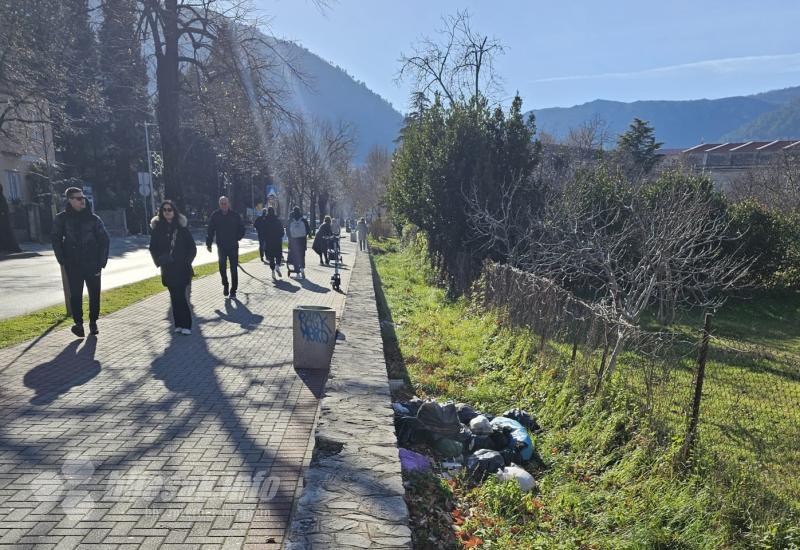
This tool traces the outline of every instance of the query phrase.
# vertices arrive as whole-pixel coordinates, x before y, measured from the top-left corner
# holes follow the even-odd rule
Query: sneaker
[[[276,274],[274,269],[273,268],[271,275],[272,273],[272,278],[273,280],[277,280]]]
[[[231,291],[229,297],[232,299],[236,299],[236,291]]]
[[[186,328],[182,328],[181,330],[180,328],[181,333],[185,335],[191,335],[191,329]]]
[[[275,272],[277,275],[277,276],[282,278],[282,275],[280,270],[280,266],[276,266],[275,271]]]
[[[89,325],[90,333],[91,335],[95,335],[99,334],[99,330],[96,322],[91,322]]]
[[[76,336],[80,338],[84,338],[85,336],[84,328],[82,324],[76,324],[71,327],[71,332]]]
[[[227,284],[223,284],[223,294],[224,296],[228,296],[229,294],[229,288]]]
[[[182,333],[182,330],[184,330],[180,327],[176,327],[174,331],[176,333]]]

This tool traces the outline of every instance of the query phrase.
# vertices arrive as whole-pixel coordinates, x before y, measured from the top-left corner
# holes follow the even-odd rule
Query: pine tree
[[[645,121],[635,117],[628,130],[619,137],[617,145],[618,152],[623,156],[623,160],[628,160],[644,173],[649,173],[658,161],[657,151],[664,143],[656,142],[653,128]]]

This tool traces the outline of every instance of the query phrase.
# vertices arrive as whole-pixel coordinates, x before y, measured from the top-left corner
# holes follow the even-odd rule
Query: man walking
[[[261,214],[254,222],[254,227],[257,231],[259,242],[259,250],[260,258],[263,263],[266,263],[265,256],[266,251],[267,219],[267,208],[263,209]]]
[[[87,208],[85,196],[80,188],[70,186],[65,193],[67,204],[65,211],[57,214],[54,220],[52,234],[53,249],[58,263],[65,268],[70,294],[70,304],[74,323],[71,332],[82,339],[85,335],[83,324],[83,289],[85,284],[89,297],[89,333],[96,336],[99,332],[97,325],[100,309],[101,271],[107,264],[109,252],[109,237],[101,219]]]
[[[213,240],[216,236],[220,275],[222,281],[224,297],[229,295],[229,285],[227,275],[227,262],[230,261],[231,280],[230,293],[230,298],[235,299],[238,286],[238,241],[244,236],[245,230],[243,220],[239,214],[230,209],[228,197],[222,196],[219,199],[219,209],[213,212],[210,217],[206,242],[207,251],[211,252]]]

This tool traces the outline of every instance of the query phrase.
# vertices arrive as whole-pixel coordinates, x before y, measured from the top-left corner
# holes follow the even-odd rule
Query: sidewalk
[[[334,306],[341,313],[345,297],[329,289],[332,268],[317,266],[316,257],[309,249],[307,281],[286,280],[273,285],[267,267],[255,261],[242,266],[237,302],[224,300],[217,274],[193,281],[192,295],[195,323],[192,336],[172,335],[167,315],[168,296],[163,292],[100,320],[100,337],[78,341],[65,329],[30,342],[0,351],[0,546],[20,548],[280,548],[309,445],[323,383],[320,373],[296,371],[292,365],[292,308],[298,304]],[[343,291],[348,287],[356,247],[343,239],[346,267],[342,274]]]

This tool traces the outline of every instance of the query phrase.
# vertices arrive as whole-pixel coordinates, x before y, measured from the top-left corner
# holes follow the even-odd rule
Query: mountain
[[[648,121],[655,129],[657,140],[664,142],[664,148],[678,148],[691,146],[701,142],[759,139],[777,139],[781,137],[797,137],[800,133],[800,86],[751,95],[710,100],[706,99],[683,101],[638,101],[630,103],[602,100],[597,100],[572,107],[534,110],[538,129],[560,138],[565,137],[570,128],[574,128],[589,120],[598,117],[607,123],[610,133],[615,136],[625,131],[634,117]],[[796,124],[780,126],[782,118],[794,112]]]
[[[367,87],[365,83],[356,80],[343,69],[328,62],[306,49],[292,42],[274,39],[272,46],[297,72],[286,69],[282,71],[283,87],[286,91],[284,104],[292,111],[303,114],[309,119],[316,118],[329,121],[334,124],[341,121],[349,122],[354,128],[357,142],[355,148],[356,162],[363,161],[372,147],[378,145],[393,151],[404,117],[387,101]]]

